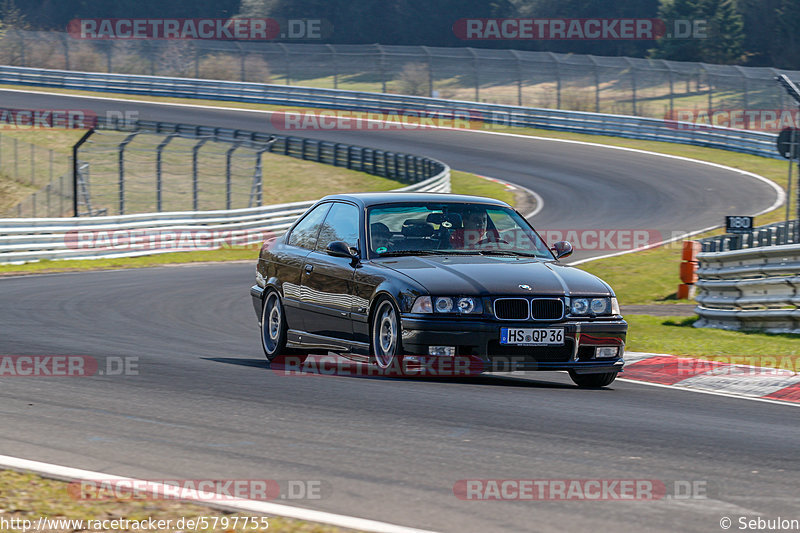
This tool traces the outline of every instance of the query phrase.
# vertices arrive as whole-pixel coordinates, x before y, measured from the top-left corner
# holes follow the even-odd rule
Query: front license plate
[[[500,344],[505,345],[546,346],[560,346],[564,345],[564,328],[501,328]]]

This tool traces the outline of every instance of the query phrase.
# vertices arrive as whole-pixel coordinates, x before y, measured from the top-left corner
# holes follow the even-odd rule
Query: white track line
[[[294,507],[286,505],[260,501],[233,498],[222,503],[202,497],[200,491],[192,490],[181,491],[189,495],[186,500],[210,507],[251,512],[266,515],[273,515],[332,525],[340,527],[372,532],[399,533],[431,533],[430,531],[412,528],[366,519]],[[128,482],[141,481],[135,479],[23,459],[0,454],[0,466],[16,470],[27,471],[58,479],[74,481],[89,481],[96,480]],[[166,487],[162,484],[150,483],[161,495]]]
[[[615,380],[630,383],[665,388],[704,394],[747,400],[763,402],[793,407],[800,407],[800,403],[749,396],[725,392],[691,388],[685,386],[661,384],[619,377]]]

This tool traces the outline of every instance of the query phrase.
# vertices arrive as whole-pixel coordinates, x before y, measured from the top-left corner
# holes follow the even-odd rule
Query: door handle
[[[310,274],[313,270],[313,264],[309,264],[305,265],[305,272]]]

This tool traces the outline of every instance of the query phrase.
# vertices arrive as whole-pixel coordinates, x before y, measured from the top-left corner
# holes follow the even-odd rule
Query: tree
[[[706,0],[708,21],[708,28],[707,37],[701,45],[703,52],[703,61],[720,64],[730,64],[741,63],[744,58],[744,40],[743,21],[741,16],[737,11],[733,0]]]
[[[771,48],[771,55],[775,65],[789,69],[800,69],[800,35],[797,34],[800,30],[800,4],[795,0],[781,0],[780,5],[777,10],[777,15],[778,25],[775,33],[775,39]]]
[[[659,11],[660,18],[666,22],[668,33],[667,35],[659,40],[655,49],[650,52],[652,57],[684,61],[699,61],[724,64],[741,63],[744,59],[744,42],[745,38],[742,15],[736,10],[735,0],[664,0]],[[669,34],[670,29],[675,29],[675,21],[686,21],[693,29],[698,20],[705,29],[702,35],[693,34],[687,38]]]

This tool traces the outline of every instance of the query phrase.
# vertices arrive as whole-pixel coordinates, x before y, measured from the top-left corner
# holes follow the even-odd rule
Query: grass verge
[[[344,530],[336,527],[277,517],[267,517],[265,525],[260,516],[247,513],[222,511],[195,504],[171,501],[136,500],[132,499],[88,500],[77,499],[68,489],[69,483],[44,478],[30,473],[22,473],[10,470],[0,470],[0,511],[2,519],[13,525],[12,530],[25,531],[20,527],[14,527],[12,520],[22,521],[29,520],[35,526],[40,518],[45,517],[52,521],[62,519],[84,522],[80,525],[44,528],[49,531],[143,531],[148,529],[133,526],[125,527],[93,527],[93,521],[127,520],[133,522],[168,520],[170,525],[160,531],[192,530],[205,532],[220,531],[241,533],[256,531],[275,531],[297,533],[336,533]],[[192,520],[196,522],[201,517],[205,517],[209,526],[216,523],[217,527],[196,528],[179,527],[179,520]],[[240,517],[238,527],[221,527],[221,524],[233,525],[234,517]],[[241,525],[245,516],[251,517],[245,528]],[[252,528],[254,518],[258,520],[256,529]],[[119,521],[118,525],[127,525]]]
[[[761,358],[770,357],[767,363],[777,357],[789,357],[792,361],[800,362],[800,335],[766,334],[767,333],[730,331],[706,328],[694,328],[692,324],[696,321],[698,317],[670,317],[642,315],[626,315],[630,330],[626,350],[643,352],[666,353],[677,355],[687,355],[706,358],[724,358],[725,362],[752,364],[756,366],[774,366],[761,361],[762,364],[755,364],[752,357],[756,356]]]

